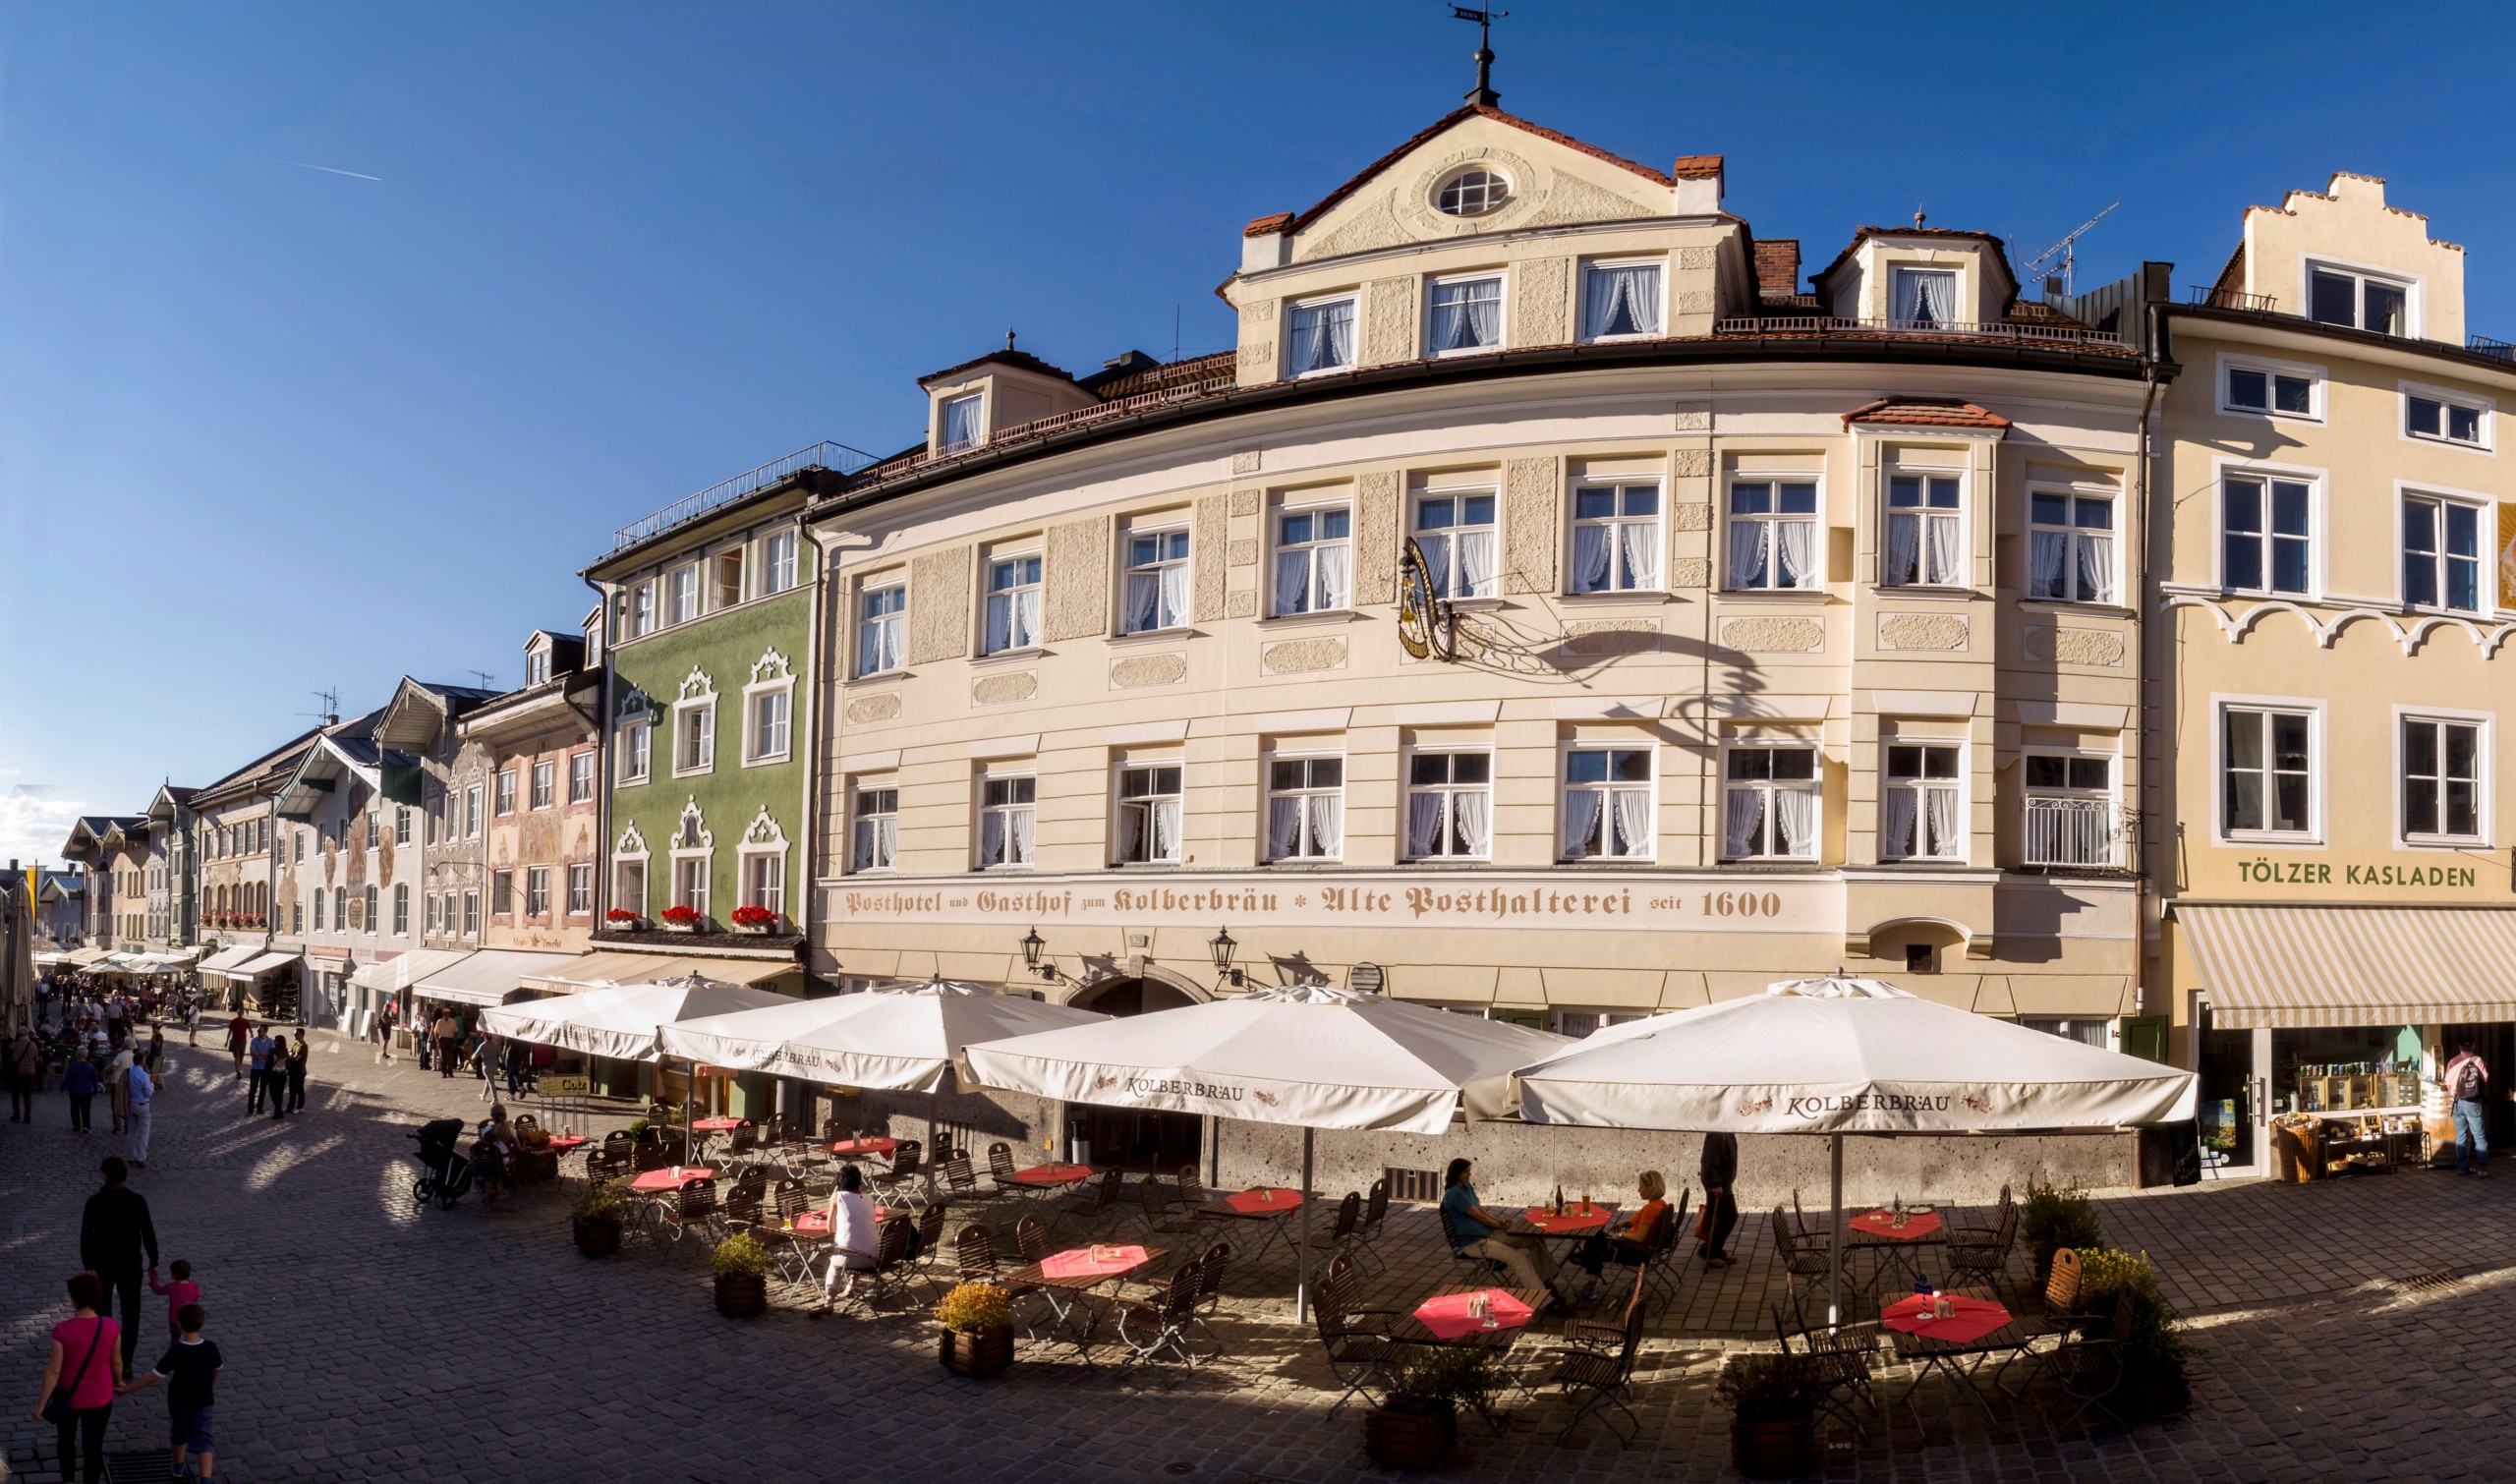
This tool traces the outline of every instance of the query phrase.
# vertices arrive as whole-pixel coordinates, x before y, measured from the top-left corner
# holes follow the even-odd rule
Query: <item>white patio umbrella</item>
[[[1296,1319],[1307,1319],[1314,1133],[1319,1128],[1440,1133],[1449,1127],[1471,1084],[1501,1084],[1512,1068],[1571,1045],[1562,1037],[1364,993],[1310,986],[1283,986],[1223,999],[970,1047],[962,1058],[978,1083],[1051,1099],[1121,1108],[1167,1110],[1302,1127],[1303,1158]]]
[[[928,1149],[935,1147],[936,1102],[948,1070],[966,1046],[1108,1020],[1105,1015],[959,982],[938,981],[881,987],[872,992],[805,1000],[666,1024],[659,1031],[663,1052],[715,1064],[876,1090],[923,1092],[929,1095]]]
[[[1875,979],[1823,978],[1773,983],[1765,993],[1614,1026],[1516,1073],[1521,1114],[1528,1121],[1614,1127],[1830,1135],[1833,1198],[1829,1300],[1839,1321],[1842,1242],[1842,1136],[1846,1133],[1969,1133],[2162,1123],[2194,1117],[2195,1074],[1926,1000]]]
[[[711,980],[695,973],[639,985],[615,986],[509,1005],[485,1006],[480,1020],[492,1034],[529,1043],[554,1046],[616,1059],[643,1060],[659,1057],[658,1035],[661,1026],[687,1019],[794,1003],[791,996]],[[685,1148],[692,1119],[689,1099],[685,1099]]]

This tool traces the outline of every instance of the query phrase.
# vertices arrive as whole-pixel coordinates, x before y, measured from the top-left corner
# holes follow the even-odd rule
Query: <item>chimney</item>
[[[1757,239],[1754,246],[1754,264],[1760,298],[1798,294],[1801,243],[1796,239]]]

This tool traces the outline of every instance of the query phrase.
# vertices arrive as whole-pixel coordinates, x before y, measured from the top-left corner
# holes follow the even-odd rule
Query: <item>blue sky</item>
[[[576,573],[620,522],[822,437],[887,453],[922,427],[914,378],[1020,333],[1022,346],[1076,371],[1130,348],[1222,348],[1231,326],[1212,288],[1231,270],[1246,218],[1306,204],[1459,100],[1475,34],[1434,0],[1057,6],[1053,5],[15,6],[0,14],[0,857],[54,854],[67,812],[136,810],[161,778],[201,783],[293,733],[327,686],[351,713],[380,704],[399,675],[514,684],[529,629],[574,626],[591,601]],[[1822,263],[1858,223],[1911,217],[2007,234],[2022,258],[2120,198],[2080,257],[2084,284],[2170,258],[2179,284],[2208,279],[2234,243],[2240,209],[2349,169],[2388,177],[2391,198],[2471,250],[2471,326],[2516,340],[2516,200],[2505,160],[2516,8],[2322,6],[1624,5],[1519,0],[1496,36],[1505,108],[1657,166],[1682,153],[1727,154],[1730,208]]]

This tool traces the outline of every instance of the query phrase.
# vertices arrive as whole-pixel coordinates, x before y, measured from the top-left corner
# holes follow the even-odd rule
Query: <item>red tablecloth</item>
[[[1071,1183],[1089,1178],[1093,1171],[1084,1165],[1061,1164],[1036,1167],[1015,1170],[1013,1180],[1026,1185],[1047,1186]]]
[[[1301,1192],[1287,1187],[1260,1187],[1239,1192],[1226,1198],[1226,1202],[1233,1209],[1248,1214],[1266,1214],[1274,1212],[1297,1210],[1303,1202]]]
[[[1562,1215],[1555,1214],[1550,1207],[1529,1207],[1523,1214],[1525,1221],[1542,1231],[1552,1233],[1569,1233],[1602,1228],[1614,1218],[1615,1208],[1608,1205],[1569,1203]]]
[[[629,1182],[632,1189],[647,1192],[674,1191],[684,1185],[703,1179],[713,1179],[717,1172],[711,1169],[692,1167],[685,1167],[677,1170],[668,1168],[642,1172]]]
[[[547,1148],[559,1153],[565,1153],[582,1146],[589,1142],[588,1138],[581,1136],[555,1136],[549,1140]]]
[[[697,1131],[716,1132],[727,1131],[740,1127],[748,1120],[733,1117],[719,1116],[696,1120],[690,1126]]]
[[[1147,1254],[1141,1245],[1130,1245],[1104,1247],[1105,1256],[1096,1258],[1090,1248],[1072,1249],[1054,1254],[1041,1262],[1043,1276],[1054,1279],[1069,1279],[1098,1276],[1106,1277],[1123,1273],[1146,1262]]]
[[[1913,1240],[1938,1232],[1942,1227],[1941,1218],[1934,1212],[1908,1212],[1903,1214],[1901,1227],[1896,1225],[1896,1212],[1883,1208],[1849,1217],[1846,1224],[1855,1230],[1870,1235],[1897,1240]]]
[[[794,1221],[791,1229],[800,1235],[827,1235],[829,1230],[829,1217],[827,1207],[801,1213]],[[887,1220],[890,1214],[887,1208],[879,1205],[874,1208],[877,1222]]]
[[[872,1154],[889,1158],[896,1150],[898,1141],[886,1137],[868,1137],[835,1142],[830,1149],[834,1155],[842,1156]]]
[[[1933,1340],[1966,1344],[2009,1324],[2013,1317],[2003,1305],[1995,1301],[1954,1295],[1955,1316],[1947,1319],[1922,1318],[1930,1298],[1917,1294],[1884,1307],[1881,1322],[1887,1328]]]
[[[1479,1293],[1458,1293],[1439,1296],[1425,1301],[1413,1311],[1415,1318],[1441,1340],[1454,1340],[1486,1328],[1482,1321],[1469,1315],[1469,1301]],[[1525,1327],[1535,1312],[1505,1289],[1478,1290],[1488,1301],[1496,1330]]]

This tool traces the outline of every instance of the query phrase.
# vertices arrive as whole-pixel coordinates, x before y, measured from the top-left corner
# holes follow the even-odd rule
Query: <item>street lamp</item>
[[[1225,927],[1209,943],[1210,955],[1220,978],[1238,988],[1244,984],[1244,973],[1232,968],[1232,961],[1238,945]]]
[[[1026,966],[1046,981],[1056,981],[1060,973],[1054,963],[1043,963],[1043,957],[1047,944],[1034,926],[1020,942]]]

